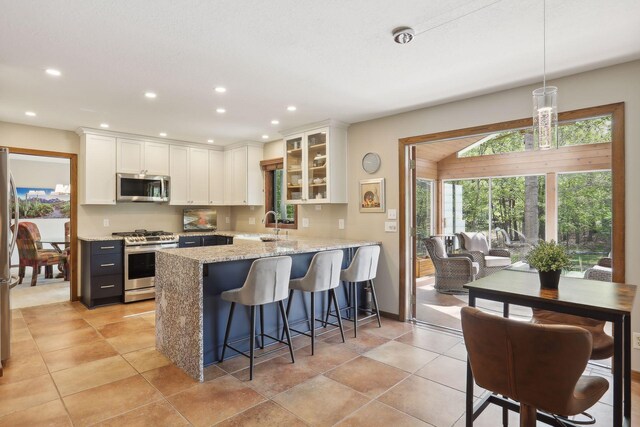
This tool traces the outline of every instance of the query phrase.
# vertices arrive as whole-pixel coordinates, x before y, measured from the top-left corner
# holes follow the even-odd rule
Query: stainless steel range
[[[124,237],[124,303],[155,298],[155,252],[160,249],[178,248],[179,237],[171,232],[139,230],[132,232],[127,232],[113,233],[114,236]]]

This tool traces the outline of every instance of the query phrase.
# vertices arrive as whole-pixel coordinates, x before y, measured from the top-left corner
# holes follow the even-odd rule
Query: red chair
[[[18,227],[17,244],[19,256],[19,283],[21,284],[25,275],[26,267],[31,267],[33,271],[32,274],[31,286],[35,286],[37,282],[37,277],[40,273],[42,265],[44,266],[48,274],[52,275],[53,266],[61,264],[65,264],[65,270],[68,269],[66,255],[53,250],[43,250],[39,244],[40,238],[39,230],[35,224],[30,222],[21,222]]]

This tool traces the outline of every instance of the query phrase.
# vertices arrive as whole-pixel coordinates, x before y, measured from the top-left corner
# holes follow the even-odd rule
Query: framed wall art
[[[385,212],[385,178],[377,178],[375,179],[360,180],[359,186],[360,202],[360,212],[368,212],[372,213],[381,212]]]

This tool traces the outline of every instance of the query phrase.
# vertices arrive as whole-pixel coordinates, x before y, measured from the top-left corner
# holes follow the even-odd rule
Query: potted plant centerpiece
[[[553,289],[557,289],[562,269],[570,265],[569,258],[564,247],[559,245],[553,240],[549,242],[545,241],[541,241],[532,248],[526,256],[527,263],[532,267],[538,270],[541,286],[542,288]]]

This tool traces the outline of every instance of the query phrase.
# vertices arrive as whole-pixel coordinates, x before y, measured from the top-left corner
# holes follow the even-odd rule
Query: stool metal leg
[[[329,292],[329,298],[333,301],[337,315],[337,319],[342,339],[343,343],[345,342],[345,338],[343,326],[342,322],[342,318],[340,313],[338,304],[337,297],[335,293],[335,289],[330,289]],[[330,304],[329,303],[328,310],[329,313],[331,308]]]
[[[289,291],[289,296],[287,300],[286,311],[286,312],[287,319],[290,313],[292,300],[293,298],[294,291],[295,290],[291,289]],[[284,329],[281,335],[280,334],[280,339],[283,340],[284,340],[285,336],[285,333]]]
[[[221,355],[219,362],[223,362],[224,360],[225,351],[227,346],[229,336],[230,332],[231,324],[234,312],[235,306],[235,302],[232,302],[231,305],[227,324],[225,334],[223,347]]]
[[[251,330],[250,333],[250,380],[253,380],[254,362],[255,336],[255,323],[256,319],[255,306],[251,306],[250,311],[250,318],[251,316],[250,325]]]
[[[373,301],[375,308],[378,324],[380,328],[381,326],[381,319],[378,304],[375,288],[373,280],[369,280],[370,284],[372,293]]]
[[[314,355],[315,347],[315,313],[316,315],[315,306],[315,292],[310,292],[311,302],[311,311],[310,322],[311,344],[311,354]]]
[[[353,303],[353,307],[354,313],[353,317],[354,327],[354,337],[357,337],[358,317],[358,284],[355,282],[352,283]]]
[[[295,361],[292,344],[291,343],[291,339],[287,315],[285,311],[284,305],[282,301],[279,301],[278,303],[281,315],[283,319],[283,326],[284,332],[286,336],[289,349],[292,361],[292,363],[295,363]]]
[[[260,349],[264,349],[265,344],[264,340],[265,340],[264,319],[264,306],[260,304],[260,328],[261,332],[260,341]]]

